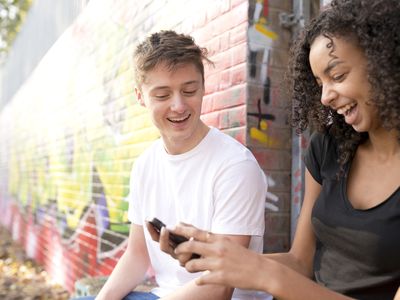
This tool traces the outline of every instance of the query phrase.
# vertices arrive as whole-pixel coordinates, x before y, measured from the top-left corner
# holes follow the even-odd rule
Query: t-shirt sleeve
[[[256,161],[250,160],[245,160],[225,167],[218,176],[215,182],[214,189],[215,200],[214,205],[214,212],[211,230],[216,233],[225,234],[251,235],[258,236],[263,236],[264,232],[264,222],[265,200],[267,189],[267,181],[264,173]]]
[[[322,184],[321,166],[323,162],[324,144],[324,135],[315,131],[311,136],[309,145],[305,153],[304,160],[305,165],[307,169],[316,181],[320,184]]]

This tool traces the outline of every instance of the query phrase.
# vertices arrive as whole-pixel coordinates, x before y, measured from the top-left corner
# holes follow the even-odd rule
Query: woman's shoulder
[[[305,153],[304,157],[304,161],[307,168],[313,176],[317,182],[322,183],[323,179],[328,178],[334,178],[338,170],[338,166],[337,162],[338,158],[337,151],[337,147],[335,139],[329,132],[316,132],[318,131],[312,133],[310,138],[309,145]]]
[[[332,150],[336,151],[337,143],[335,137],[327,131],[320,132],[322,131],[314,131],[311,135],[309,143],[309,147],[318,152],[326,152]]]

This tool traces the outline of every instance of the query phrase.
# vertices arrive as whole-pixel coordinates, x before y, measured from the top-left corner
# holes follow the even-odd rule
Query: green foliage
[[[31,5],[33,0],[0,0],[0,60],[2,60],[6,57],[7,53],[20,29],[22,24]]]

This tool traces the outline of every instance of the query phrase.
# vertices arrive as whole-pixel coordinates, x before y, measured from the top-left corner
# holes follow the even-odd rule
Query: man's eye
[[[195,94],[197,91],[198,90],[194,90],[192,91],[183,91],[183,94],[190,96]]]
[[[155,98],[158,99],[164,99],[168,98],[168,95],[155,95]]]

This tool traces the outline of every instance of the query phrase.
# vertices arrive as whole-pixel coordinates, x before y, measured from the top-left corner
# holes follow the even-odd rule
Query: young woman
[[[267,292],[280,299],[393,299],[400,286],[400,0],[334,0],[305,30],[293,48],[291,67],[294,112],[293,121],[300,132],[311,126],[315,130],[305,157],[306,170],[305,196],[294,242],[289,252],[263,255],[252,252],[227,240],[187,225],[180,225],[173,231],[193,239],[171,251],[190,272],[207,271],[197,280],[198,284],[218,284],[247,289],[255,289]],[[161,240],[166,244],[168,233],[165,229],[161,235]],[[188,259],[192,252],[202,255],[200,259]]]

